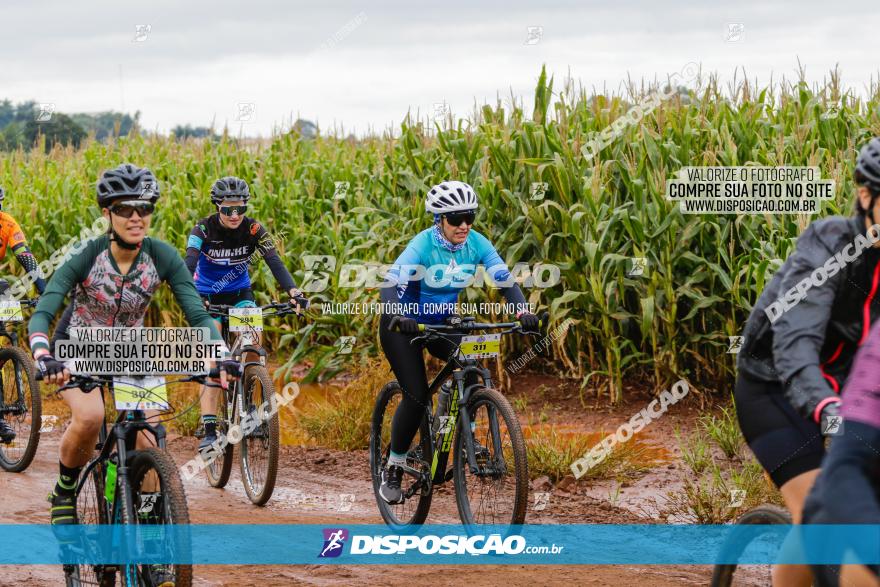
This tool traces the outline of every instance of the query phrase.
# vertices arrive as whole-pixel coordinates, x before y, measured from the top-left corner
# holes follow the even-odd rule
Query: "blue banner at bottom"
[[[0,525],[0,564],[268,564],[614,564],[637,565],[670,564],[839,564],[843,562],[880,563],[880,525],[761,526],[675,525],[550,525],[494,526],[425,525],[406,532],[396,532],[384,525],[273,525],[102,526],[77,525],[60,528],[47,525]]]

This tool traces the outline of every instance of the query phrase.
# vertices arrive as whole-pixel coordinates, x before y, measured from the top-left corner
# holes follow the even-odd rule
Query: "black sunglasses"
[[[155,207],[154,203],[146,202],[139,202],[137,203],[127,203],[114,205],[110,208],[110,212],[125,219],[131,218],[136,210],[141,218],[153,214]]]
[[[220,213],[226,216],[232,216],[233,214],[244,215],[247,209],[247,205],[240,205],[236,206],[220,206],[219,209]]]
[[[459,226],[464,222],[472,226],[474,223],[476,216],[476,211],[472,210],[460,212],[443,214],[443,216],[451,226]]]

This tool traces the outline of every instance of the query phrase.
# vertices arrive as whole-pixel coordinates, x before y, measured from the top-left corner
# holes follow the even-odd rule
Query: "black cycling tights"
[[[431,406],[431,399],[428,394],[428,385],[423,352],[424,347],[434,356],[445,361],[457,345],[445,340],[435,340],[426,345],[411,345],[410,340],[415,336],[389,331],[388,326],[391,320],[390,316],[382,315],[379,332],[381,345],[394,374],[403,391],[403,397],[392,420],[391,449],[395,454],[406,454],[414,438],[426,409]],[[477,383],[477,375],[469,375],[467,384]],[[457,341],[461,337],[449,337]]]

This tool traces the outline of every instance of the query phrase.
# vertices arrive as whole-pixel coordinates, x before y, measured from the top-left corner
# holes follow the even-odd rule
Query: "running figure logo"
[[[323,531],[324,537],[323,548],[318,558],[331,558],[341,556],[344,544],[350,534],[347,529],[331,529],[325,528]]]

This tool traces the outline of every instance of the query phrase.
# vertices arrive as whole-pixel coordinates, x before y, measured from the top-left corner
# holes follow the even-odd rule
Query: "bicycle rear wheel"
[[[129,480],[134,519],[129,519],[127,508],[123,508],[123,519],[125,523],[149,526],[161,525],[172,526],[184,526],[190,524],[184,489],[175,463],[167,453],[154,447],[136,451],[129,455]],[[192,583],[192,566],[187,564],[142,564],[134,566],[126,566],[123,573],[126,584],[145,585],[160,585],[168,580],[176,587],[190,587]],[[191,546],[185,528],[174,532],[167,532],[161,539],[151,540],[149,533],[144,533],[144,544],[139,546],[151,554],[158,553],[166,560],[188,558]]]
[[[408,472],[404,474],[401,487],[407,500],[401,504],[389,504],[380,496],[379,491],[390,450],[391,422],[402,398],[402,389],[395,380],[384,386],[378,395],[372,416],[370,442],[370,464],[374,493],[381,516],[388,525],[396,530],[423,523],[427,517],[430,507],[432,497],[430,481],[430,463],[432,458],[430,432],[427,418],[423,418],[420,426],[407,454],[407,465],[420,472],[419,477]]]
[[[239,451],[239,459],[242,482],[249,499],[253,504],[261,506],[268,502],[274,490],[277,474],[279,446],[279,419],[272,381],[265,367],[253,365],[245,370],[242,389],[243,396],[244,414],[248,416],[249,423],[241,424],[244,417],[241,413],[236,420],[242,427],[242,434]]]
[[[230,477],[233,462],[234,444],[228,441],[225,446],[217,453],[211,452],[209,458],[210,462],[205,469],[206,475],[209,485],[216,488],[224,488]],[[228,406],[226,396],[232,390],[219,390],[216,410],[217,420],[216,427],[219,438],[225,438],[229,431],[233,415],[228,413]],[[235,402],[233,402],[233,412],[236,412]]]
[[[714,567],[711,583],[711,587],[730,587],[736,585],[770,585],[769,568],[758,568],[761,567],[769,567],[769,565],[740,565],[740,573],[737,573],[738,564],[721,564]],[[769,504],[764,504],[748,511],[736,521],[736,525],[789,525],[792,521],[789,512],[783,508]],[[734,551],[729,553],[739,557],[748,545],[737,542]]]
[[[25,470],[33,460],[39,443],[41,423],[41,397],[38,384],[35,379],[33,362],[23,349],[16,347],[2,347],[0,351],[0,404],[0,414],[16,433],[15,439],[9,444],[0,443],[0,468],[10,472],[20,472]]]
[[[471,432],[458,425],[454,447],[454,474],[456,499],[461,520],[465,524],[500,524],[515,525],[524,523],[527,507],[529,478],[525,443],[519,422],[512,407],[504,396],[496,390],[482,387],[472,394],[468,407],[473,433],[478,471],[471,472],[468,462],[464,435]]]

